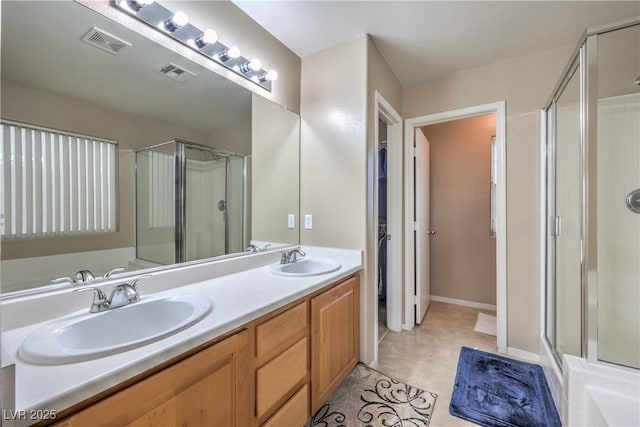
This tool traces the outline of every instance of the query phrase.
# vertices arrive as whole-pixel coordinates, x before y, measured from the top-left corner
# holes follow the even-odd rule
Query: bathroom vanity
[[[356,251],[315,252],[339,261],[341,268],[331,273],[306,277],[282,277],[269,272],[280,253],[257,254],[252,261],[261,265],[245,270],[238,264],[239,271],[216,278],[159,292],[199,294],[211,299],[214,308],[202,321],[170,337],[127,351],[96,359],[59,365],[40,365],[28,363],[16,356],[16,406],[18,410],[54,410],[56,419],[36,420],[42,425],[78,426],[95,425],[156,425],[263,426],[303,425],[337,388],[355,365],[359,357],[359,287],[360,253]],[[4,343],[10,354],[17,354],[18,344],[40,324],[13,329]],[[159,290],[165,281],[158,279],[154,282]],[[155,285],[152,277],[147,289]]]

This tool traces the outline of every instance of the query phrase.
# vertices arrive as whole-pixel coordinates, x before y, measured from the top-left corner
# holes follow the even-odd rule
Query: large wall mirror
[[[1,231],[2,293],[4,297],[74,285],[78,271],[88,270],[97,279],[115,267],[124,267],[123,275],[149,268],[165,268],[176,263],[243,254],[269,244],[299,244],[299,116],[100,14],[76,2],[2,2],[2,61],[1,78],[2,153],[2,190]],[[51,282],[58,277],[71,277],[70,281]]]

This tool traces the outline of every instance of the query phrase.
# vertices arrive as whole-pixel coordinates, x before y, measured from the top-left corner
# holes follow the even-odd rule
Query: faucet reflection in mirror
[[[96,280],[96,278],[93,273],[89,270],[80,270],[75,274],[74,278],[68,277],[63,277],[52,279],[50,283],[67,283],[78,284],[90,282]],[[124,267],[118,267],[110,270],[105,273],[102,277],[104,279],[108,278],[112,275],[116,273],[122,272],[126,270]]]
[[[116,4],[123,10],[133,15],[138,19],[163,32],[180,42],[239,75],[251,81],[267,90],[271,91],[272,82],[278,78],[277,70],[266,70],[262,68],[262,62],[257,58],[248,59],[242,56],[239,49],[235,46],[227,46],[219,41],[216,32],[211,29],[201,30],[190,23],[187,14],[181,11],[173,12],[153,0],[116,0]]]

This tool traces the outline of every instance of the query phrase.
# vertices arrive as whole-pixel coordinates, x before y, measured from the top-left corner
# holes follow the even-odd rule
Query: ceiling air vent
[[[155,71],[166,76],[174,80],[179,82],[183,82],[188,80],[196,76],[196,74],[179,66],[171,62],[167,65],[162,66]]]
[[[130,47],[131,43],[125,41],[94,26],[91,30],[82,37],[82,41],[114,55],[118,53],[126,47]]]

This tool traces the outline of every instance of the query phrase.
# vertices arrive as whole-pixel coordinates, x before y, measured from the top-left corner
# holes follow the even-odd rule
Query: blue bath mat
[[[493,354],[463,347],[460,354],[455,382],[449,412],[453,415],[487,427],[560,427],[561,423],[542,369],[539,365],[518,361]]]

